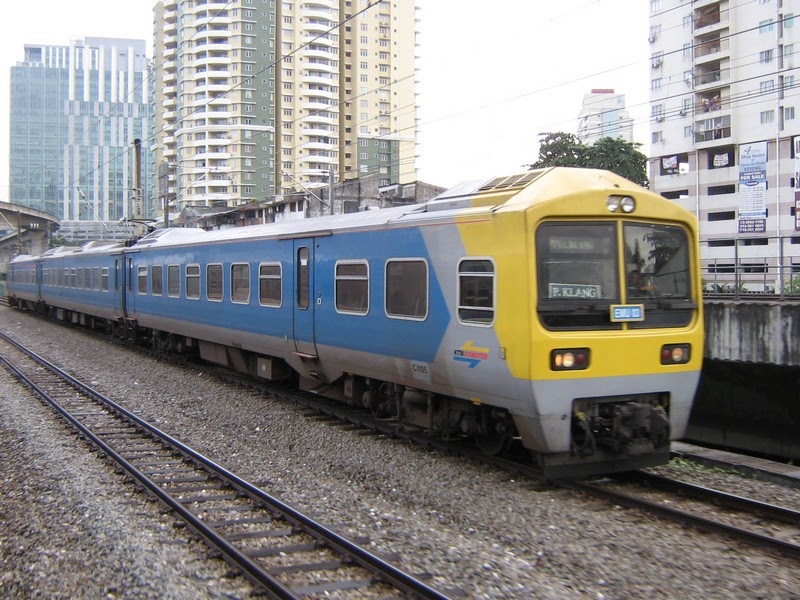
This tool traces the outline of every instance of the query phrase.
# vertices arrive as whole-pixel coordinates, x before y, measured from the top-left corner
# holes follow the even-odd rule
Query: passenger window
[[[151,289],[153,295],[163,295],[163,267],[159,265],[151,267]]]
[[[141,266],[138,267],[137,284],[137,290],[139,294],[147,294],[147,267]]]
[[[250,302],[250,264],[235,264],[231,265],[231,298],[232,302],[245,304]]]
[[[181,274],[179,265],[168,265],[168,295],[171,297],[180,297],[181,286],[180,285],[180,276]]]
[[[389,316],[410,318],[423,320],[427,316],[428,304],[428,282],[427,263],[422,260],[396,260],[387,262],[386,269],[386,285],[385,289],[386,299],[386,312]]]
[[[106,292],[109,291],[109,267],[103,267],[101,271],[101,285],[102,291]]]
[[[476,324],[489,325],[493,323],[495,314],[494,301],[494,287],[495,279],[493,263],[489,260],[464,259],[460,262],[458,275],[459,283],[458,316],[462,322]]]
[[[309,252],[307,247],[299,247],[297,254],[297,306],[301,309],[307,309],[309,306],[309,291],[310,277]]]
[[[265,306],[280,307],[282,303],[282,266],[278,263],[276,264],[261,264],[259,268],[259,301],[260,305]]]
[[[207,266],[207,272],[206,283],[207,287],[206,294],[207,299],[211,301],[223,301],[223,269],[221,264],[212,264]]]
[[[200,269],[199,265],[186,265],[186,297],[189,299],[200,299]]]
[[[335,277],[335,303],[337,311],[358,314],[367,314],[369,305],[368,290],[369,286],[368,269],[367,263],[360,262],[356,263],[337,263]]]

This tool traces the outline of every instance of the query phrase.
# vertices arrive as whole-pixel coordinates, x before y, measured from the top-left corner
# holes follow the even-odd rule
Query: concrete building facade
[[[633,144],[633,120],[626,109],[624,95],[615,93],[614,89],[592,89],[589,94],[584,95],[581,110],[579,114],[578,137],[582,143],[590,145],[602,138],[607,137],[624,140]]]
[[[800,6],[787,0],[763,0],[741,3],[724,0],[651,0],[649,41],[651,50],[651,188],[698,214],[705,279],[708,288],[732,286],[757,291],[779,291],[800,274],[800,115],[797,111],[800,97],[797,75],[800,23],[795,22],[794,10]]]
[[[209,207],[233,206],[327,186],[332,183],[380,172],[387,185],[415,180],[416,109],[414,57],[415,13],[414,3],[356,0],[235,0],[231,2],[188,0],[161,0],[155,7],[154,65],[154,167],[160,207],[168,206],[175,215],[188,206]]]

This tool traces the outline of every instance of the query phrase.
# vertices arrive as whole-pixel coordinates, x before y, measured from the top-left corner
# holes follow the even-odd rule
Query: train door
[[[119,274],[117,281],[117,285],[123,300],[123,312],[125,319],[136,320],[135,291],[134,282],[136,279],[134,275],[134,257],[132,252],[125,252],[123,256],[121,267],[117,269]]]
[[[299,239],[294,241],[294,258],[295,266],[294,281],[295,285],[293,303],[293,331],[296,353],[314,358],[317,354],[315,340],[315,305],[316,301],[314,279],[314,239]]]

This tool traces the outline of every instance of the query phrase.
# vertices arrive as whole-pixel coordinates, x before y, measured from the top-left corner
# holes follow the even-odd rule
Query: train
[[[17,256],[6,266],[9,305],[147,343],[162,351],[195,353],[203,360],[271,381],[294,380],[300,389],[364,408],[403,427],[451,439],[467,439],[488,455],[527,450],[545,478],[587,477],[663,464],[669,460],[670,441],[684,436],[702,366],[703,346],[702,290],[696,217],[675,203],[610,172],[592,169],[553,167],[458,184],[425,203],[218,230],[162,228],[128,244],[94,241],[79,247],[56,247],[40,256]]]

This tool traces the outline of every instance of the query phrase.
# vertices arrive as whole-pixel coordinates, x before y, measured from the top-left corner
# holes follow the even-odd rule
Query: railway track
[[[81,436],[115,463],[129,477],[164,504],[228,562],[236,567],[271,598],[358,597],[445,599],[445,595],[308,517],[242,479],[136,416],[0,332],[0,362],[44,401],[53,407]]]
[[[721,534],[741,542],[774,551],[795,559],[800,559],[800,511],[758,501],[717,490],[646,472],[637,471],[594,482],[580,482],[558,481],[560,486],[606,500],[622,506],[638,509],[706,532]]]

